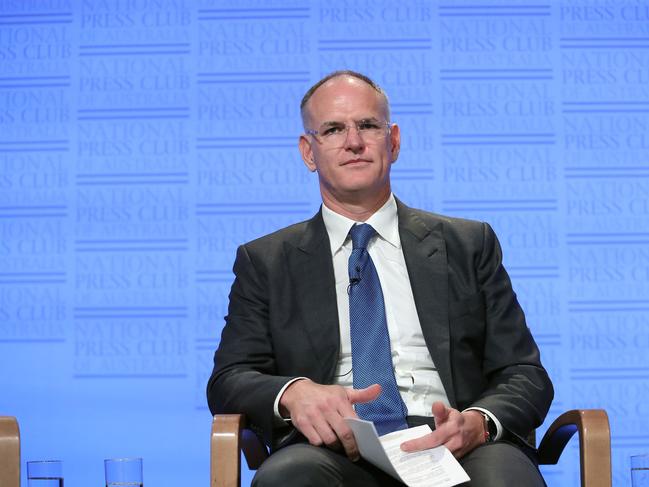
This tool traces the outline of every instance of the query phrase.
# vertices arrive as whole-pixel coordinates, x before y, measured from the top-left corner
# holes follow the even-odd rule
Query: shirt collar
[[[398,229],[398,222],[396,201],[392,193],[384,205],[377,211],[365,222],[357,222],[337,213],[330,209],[324,204],[322,206],[322,214],[324,222],[330,241],[332,255],[334,255],[341,249],[345,242],[352,226],[356,223],[368,223],[375,229],[380,238],[386,241],[395,247],[400,249],[400,239]]]

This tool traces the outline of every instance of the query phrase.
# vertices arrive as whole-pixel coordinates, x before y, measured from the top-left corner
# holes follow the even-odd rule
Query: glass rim
[[[324,140],[329,139],[327,138],[344,136],[346,138],[351,127],[349,124],[345,123],[344,126],[346,131],[326,136],[320,132],[327,129],[322,127],[318,128],[319,129],[305,128],[304,135],[310,135],[316,137],[320,137]],[[381,125],[380,131],[378,128],[374,129],[377,133],[381,132],[384,133],[380,136],[385,136],[391,131],[392,127],[392,123],[386,120],[382,120],[377,122]],[[361,137],[364,135],[367,136],[374,132],[371,130],[366,130],[360,131],[357,126],[356,129]],[[362,122],[361,120],[355,124]]]
[[[142,461],[142,457],[119,457],[115,458],[112,458],[104,459],[104,462],[119,462],[138,461]]]
[[[39,463],[60,463],[63,461],[61,460],[30,460],[25,462],[28,464]]]

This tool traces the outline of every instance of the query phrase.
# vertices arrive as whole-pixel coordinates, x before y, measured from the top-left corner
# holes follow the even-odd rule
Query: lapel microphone
[[[348,295],[350,292],[352,287],[357,284],[361,281],[361,276],[360,272],[361,270],[360,266],[356,266],[355,270],[357,274],[353,276],[350,276],[349,280],[349,284],[347,289]]]

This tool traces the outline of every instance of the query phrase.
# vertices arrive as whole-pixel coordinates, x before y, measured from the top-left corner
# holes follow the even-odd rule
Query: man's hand
[[[453,454],[456,458],[460,458],[485,442],[484,418],[479,411],[471,410],[460,412],[456,409],[448,408],[441,402],[435,402],[432,407],[436,430],[422,437],[407,441],[401,444],[401,450],[408,452],[412,452],[432,448],[444,444]]]
[[[377,398],[381,391],[381,386],[375,384],[364,389],[355,389],[334,385],[320,385],[308,379],[303,379],[293,383],[285,390],[280,399],[279,406],[281,416],[290,417],[294,426],[315,446],[325,445],[333,449],[343,448],[347,456],[353,461],[359,460],[359,453],[352,430],[348,427],[343,418],[357,416],[352,404],[369,402]]]

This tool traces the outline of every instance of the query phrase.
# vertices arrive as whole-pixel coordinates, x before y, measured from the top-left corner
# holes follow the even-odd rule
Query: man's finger
[[[359,451],[356,442],[353,432],[343,421],[340,425],[336,430],[336,434],[348,458],[353,461],[357,461],[360,457]]]
[[[441,425],[435,429],[433,433],[434,433],[435,439],[439,445],[444,445],[448,446],[447,443],[455,436],[456,431],[448,422]]]
[[[322,440],[323,443],[330,448],[335,449],[340,446],[339,438],[333,428],[325,421],[320,421],[314,424],[314,428],[318,435]]]
[[[332,411],[328,413],[311,419],[308,426],[313,429],[314,436],[320,439],[321,443],[334,450],[340,448],[341,444],[339,437],[337,420],[341,422],[342,418]]]
[[[325,415],[325,419],[332,429],[333,434],[335,434],[338,445],[342,447],[350,460],[355,461],[360,457],[358,449],[353,432],[344,420],[344,417],[350,416],[347,411],[348,408],[354,411],[350,404],[348,407],[341,408],[336,411],[330,411]]]
[[[309,423],[304,424],[296,425],[301,433],[306,437],[310,444],[315,446],[319,446],[323,444],[323,440],[322,439],[314,427]]]
[[[401,443],[400,447],[402,451],[409,452],[413,452],[431,448],[438,446],[442,444],[437,437],[434,432],[425,435],[421,437]]]
[[[359,403],[363,403],[370,402],[376,399],[380,394],[382,390],[381,386],[378,384],[374,384],[364,389],[358,389],[346,388],[346,391],[348,399],[352,404]]]
[[[451,410],[441,401],[438,401],[432,404],[432,413],[434,417],[436,427],[442,424],[447,420]]]

